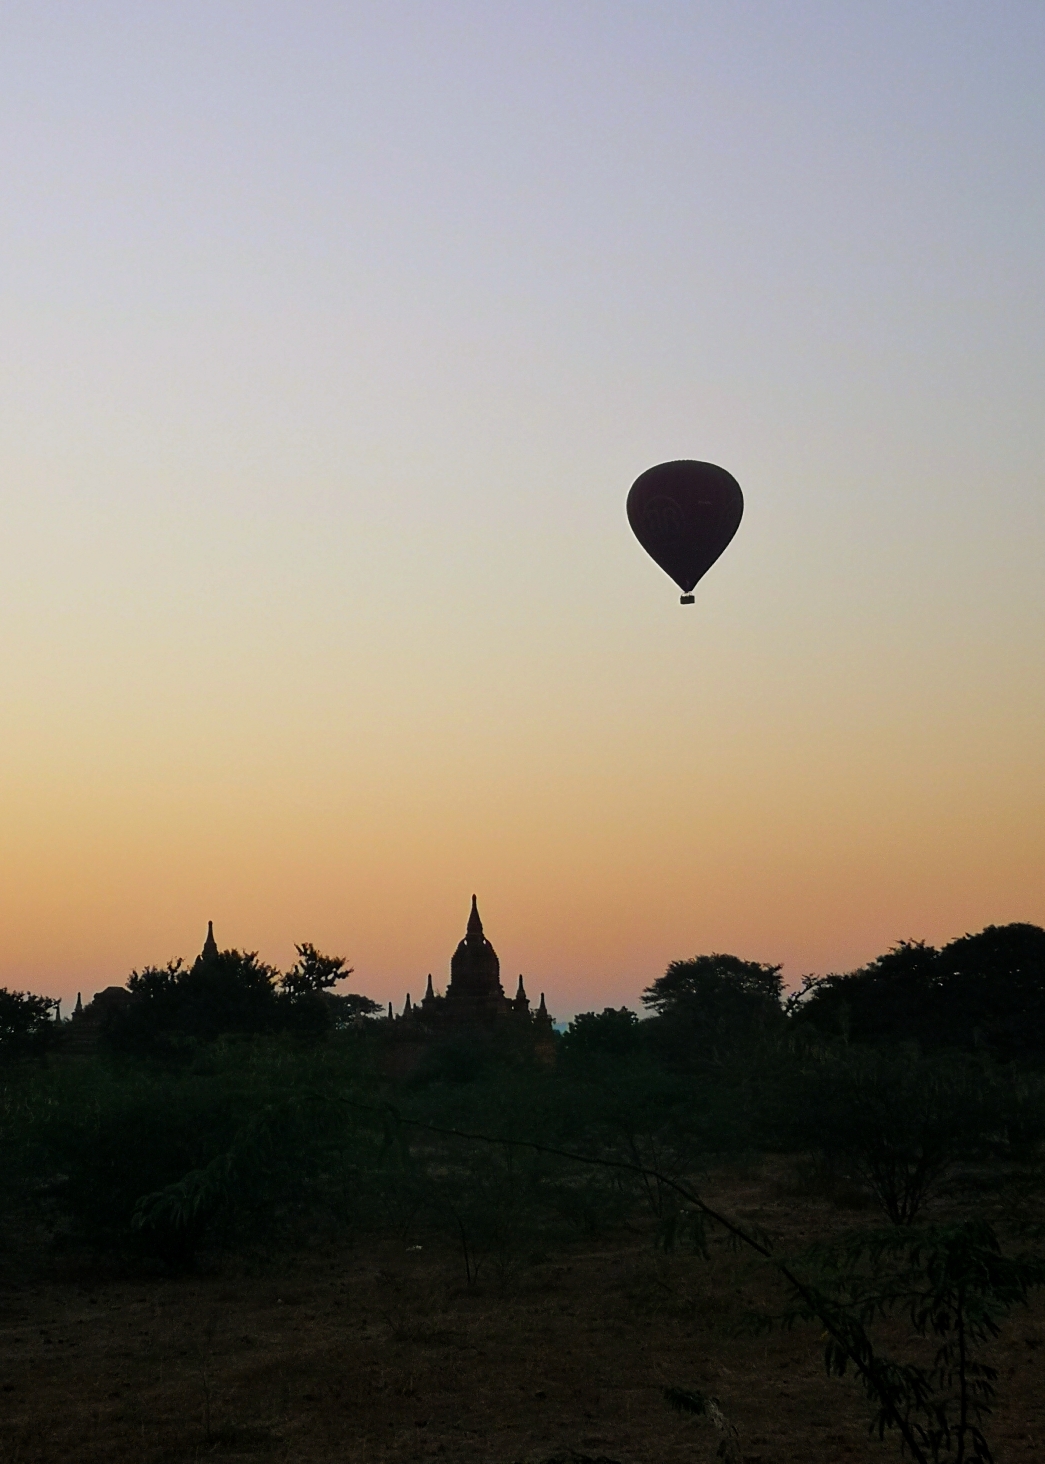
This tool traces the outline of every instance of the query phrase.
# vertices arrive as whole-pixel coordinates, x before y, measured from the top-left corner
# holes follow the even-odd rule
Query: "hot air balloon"
[[[734,537],[743,513],[743,495],[738,482],[724,469],[711,463],[683,460],[661,463],[642,473],[633,484],[627,498],[628,521],[640,544],[654,560],[683,589],[681,604],[694,603],[693,589]]]

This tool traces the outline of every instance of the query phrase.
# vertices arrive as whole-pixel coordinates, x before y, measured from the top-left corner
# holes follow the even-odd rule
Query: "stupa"
[[[538,1012],[531,1012],[521,973],[514,998],[506,997],[501,983],[499,959],[483,928],[474,893],[466,931],[451,958],[449,983],[445,995],[437,995],[429,973],[425,995],[420,1004],[413,1004],[408,993],[401,1015],[390,1018],[397,1026],[404,1024],[414,1034],[426,1033],[430,1035],[495,1029],[505,1023],[551,1040],[553,1025],[542,994]]]

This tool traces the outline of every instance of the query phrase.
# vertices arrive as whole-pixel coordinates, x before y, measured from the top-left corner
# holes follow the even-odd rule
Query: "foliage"
[[[953,1058],[922,1059],[913,1049],[868,1049],[840,1048],[814,1054],[795,1066],[786,1080],[785,1095],[774,1125],[778,1137],[820,1153],[831,1171],[846,1171],[866,1184],[891,1221],[900,1227],[914,1223],[934,1186],[957,1158],[986,1153],[997,1121],[993,1082],[980,1067]]]
[[[279,1024],[275,969],[259,960],[256,952],[244,953],[232,948],[199,957],[190,968],[178,960],[163,968],[151,967],[132,972],[126,986],[132,998],[109,1021],[105,1033],[111,1045],[122,1050],[161,1050],[184,1038],[210,1042],[223,1034],[274,1031]]]
[[[1045,930],[1024,922],[1000,927],[990,925],[976,935],[965,935],[939,950],[920,942],[905,941],[854,973],[810,980],[794,1009],[795,1024],[864,1044],[913,1040],[924,1050],[951,1048],[989,1052],[1001,1060],[1045,1061]]]
[[[55,1021],[56,1003],[50,999],[39,995],[0,988],[0,1058],[40,1053],[46,1050],[53,1042],[57,1032],[57,1025]]]
[[[325,1002],[329,1011],[332,1026],[336,1029],[358,1024],[362,1019],[377,1016],[382,1012],[382,1008],[378,1002],[361,994],[355,993],[332,994],[324,992]]]
[[[230,1244],[267,1228],[278,1228],[293,1214],[317,1207],[341,1225],[351,1209],[354,1127],[341,1110],[321,1097],[326,1091],[351,1092],[353,1084],[370,1080],[370,1046],[364,1033],[347,1032],[319,1048],[303,1048],[286,1036],[213,1043],[179,1066],[136,1057],[80,1060],[19,1073],[5,1085],[0,1113],[0,1170],[16,1173],[23,1195],[36,1194],[59,1235],[115,1249],[145,1245],[173,1262],[180,1251],[184,1262],[204,1239]],[[139,1201],[178,1184],[195,1218],[179,1239],[175,1207],[169,1210],[170,1226],[131,1224]],[[232,1186],[219,1206],[215,1187],[224,1174]],[[232,1155],[233,1170],[221,1170],[226,1155]]]
[[[949,1225],[853,1234],[838,1245],[816,1247],[803,1259],[819,1273],[812,1284],[787,1279],[792,1298],[782,1317],[786,1325],[812,1320],[825,1328],[825,1362],[828,1372],[840,1376],[853,1369],[875,1408],[871,1429],[881,1437],[894,1429],[916,1463],[990,1464],[993,1458],[981,1425],[992,1410],[997,1372],[978,1357],[977,1349],[999,1334],[999,1319],[1045,1282],[1045,1260],[1039,1255],[1006,1255],[987,1220],[975,1219]],[[937,1339],[932,1364],[899,1360],[882,1350],[873,1337],[872,1324],[897,1314],[905,1315],[917,1337]]]
[[[607,1007],[599,1014],[592,1012],[577,1014],[570,1023],[562,1041],[562,1051],[566,1057],[596,1054],[616,1058],[637,1052],[642,1045],[642,1035],[639,1030],[639,1020],[636,1014],[625,1007],[615,1009]]]
[[[915,1040],[924,1044],[933,1029],[936,996],[938,950],[920,941],[903,941],[858,971],[846,976],[836,975],[806,979],[800,999],[793,1004],[792,1012],[798,1027],[811,1027],[846,1040],[896,1042]]]
[[[321,1100],[296,1094],[255,1112],[233,1135],[229,1147],[159,1190],[138,1197],[131,1221],[132,1230],[147,1241],[171,1266],[188,1264],[209,1231],[226,1243],[258,1234],[281,1218],[285,1225],[290,1216],[330,1202],[329,1190],[345,1180],[339,1160],[353,1139],[347,1115]]]
[[[1024,922],[1001,927],[989,926],[976,935],[966,935],[944,947],[939,956],[939,1041],[945,1045],[984,1048],[1004,1060],[1045,1057],[1045,929]]]
[[[783,1025],[781,967],[750,962],[728,954],[711,954],[675,962],[643,993],[642,1002],[656,1015],[649,1034],[652,1045],[664,1061],[685,1065],[720,1059]]]
[[[291,997],[298,997],[327,990],[340,980],[348,978],[352,973],[352,967],[345,971],[345,957],[324,956],[310,942],[294,946],[299,959],[279,980],[280,988]]]
[[[305,1037],[318,1037],[380,1011],[378,1005],[366,996],[351,993],[336,997],[330,988],[351,974],[342,957],[326,956],[308,942],[296,946],[298,961],[284,974],[259,960],[256,952],[244,953],[234,949],[206,952],[187,968],[180,960],[132,972],[126,987],[132,999],[110,1013],[102,1031],[108,1045],[118,1051],[172,1055],[183,1052],[187,1043],[211,1042],[223,1036],[291,1031]]]

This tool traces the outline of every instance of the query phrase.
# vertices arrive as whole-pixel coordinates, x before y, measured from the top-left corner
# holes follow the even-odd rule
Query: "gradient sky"
[[[670,959],[716,949],[785,964],[785,977],[852,968],[906,936],[941,942],[990,922],[1045,921],[1045,101],[1045,8],[1036,3],[379,3],[6,3],[0,13],[0,984],[71,998],[200,947],[210,917],[219,939],[286,966],[302,939],[349,957],[356,987],[384,1001],[441,982],[475,890],[508,987],[520,970],[556,1015],[636,999]],[[745,522],[689,609],[629,534],[623,500],[639,471],[675,456],[721,462],[745,489]]]

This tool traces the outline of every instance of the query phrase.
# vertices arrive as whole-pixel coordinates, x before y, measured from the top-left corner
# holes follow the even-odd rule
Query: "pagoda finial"
[[[434,1000],[434,993],[433,982],[431,973],[429,973],[427,979],[427,986],[424,1000],[427,1002],[433,1000]]]
[[[483,928],[481,919],[478,912],[476,895],[473,892],[471,910],[467,927],[467,933],[468,937],[476,936],[481,938],[483,935]]]
[[[218,956],[218,949],[213,932],[213,921],[208,921],[208,933],[201,954],[203,959],[210,959]]]

